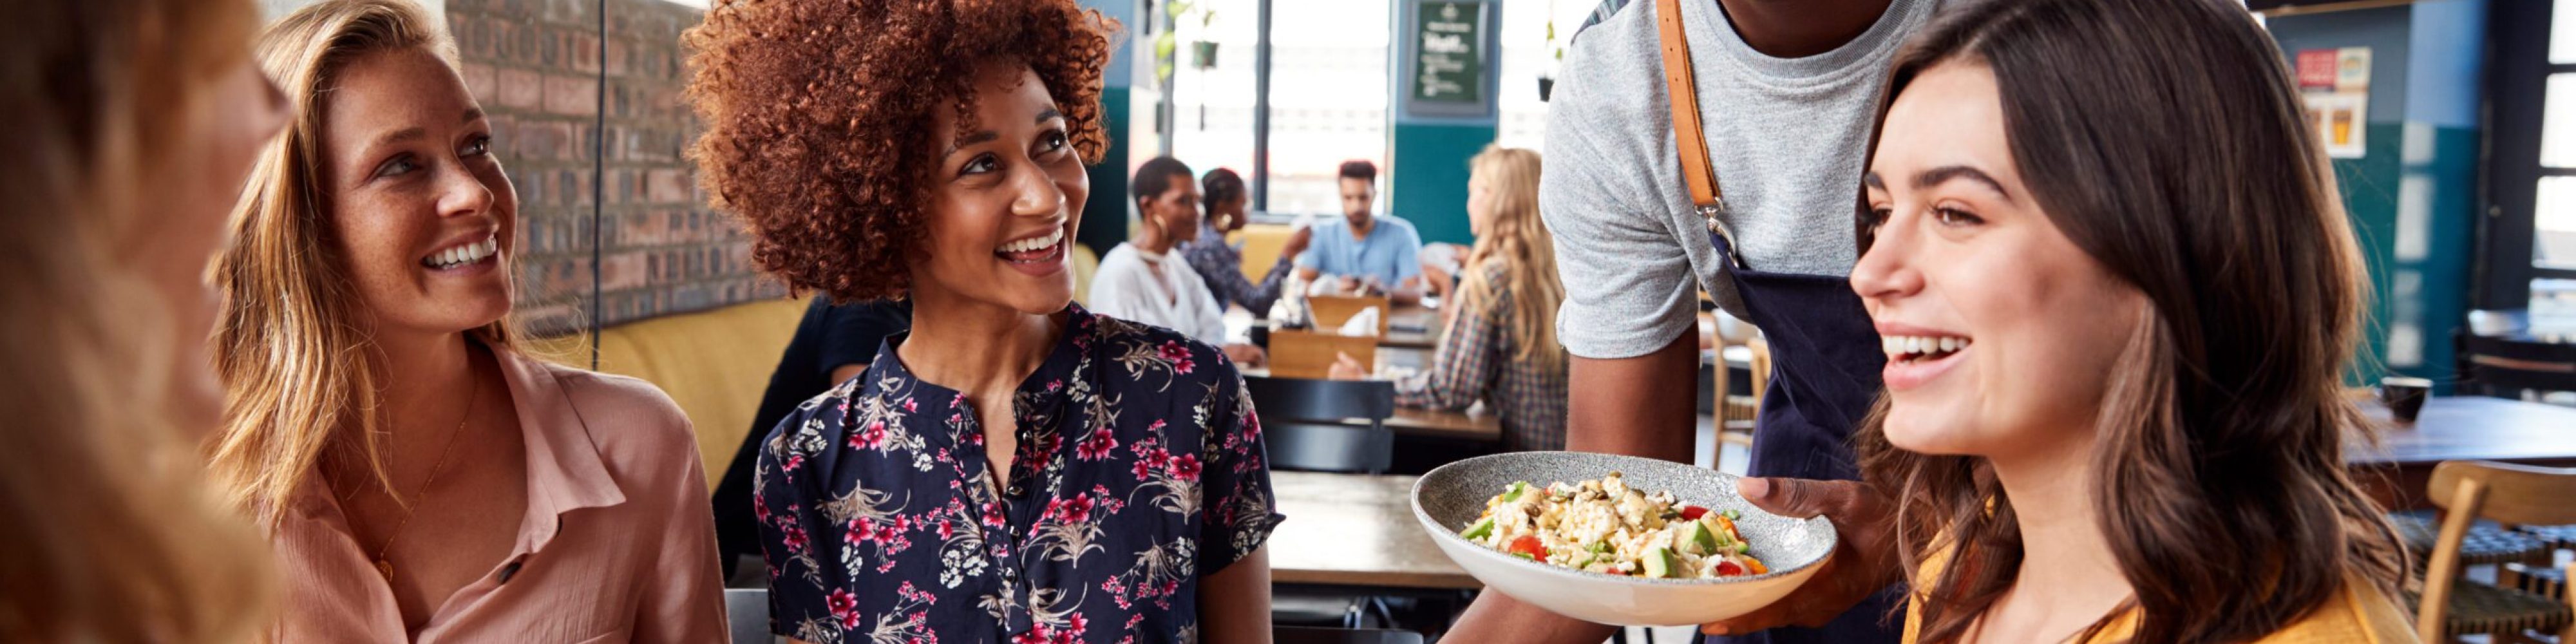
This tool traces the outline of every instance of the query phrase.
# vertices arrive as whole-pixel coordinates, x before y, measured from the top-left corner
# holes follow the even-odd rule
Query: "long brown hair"
[[[2146,642],[2229,642],[2255,639],[2291,624],[2343,588],[2352,567],[2387,592],[2399,577],[2401,560],[2387,523],[2343,468],[2344,433],[2369,427],[2342,392],[2341,375],[2356,346],[2367,290],[2358,249],[2318,143],[2307,129],[2282,55],[2240,6],[2220,0],[1997,0],[1956,7],[1899,53],[1881,114],[1916,75],[1945,62],[1984,65],[1996,77],[2011,154],[2037,201],[2069,239],[2152,302],[2127,342],[2096,421],[2091,502],[2142,618],[2134,639]],[[1980,457],[1913,454],[1892,447],[1883,435],[1884,401],[1858,434],[1866,479],[1896,499],[1900,555],[1912,571],[1937,552],[1952,557],[1937,579],[1918,579],[1920,642],[1956,641],[2008,590],[2023,555],[2012,504]],[[1860,241],[1867,248],[1872,220],[1863,199]]]
[[[287,499],[326,460],[338,471],[367,471],[389,488],[382,462],[377,401],[387,383],[363,319],[363,304],[346,280],[345,260],[331,250],[327,201],[323,198],[321,128],[337,73],[351,61],[372,53],[410,49],[429,51],[454,66],[457,52],[442,23],[411,0],[326,0],[300,9],[270,26],[258,39],[257,50],[262,70],[286,93],[298,116],[258,158],[247,194],[232,216],[235,245],[221,258],[215,275],[226,299],[216,336],[216,362],[229,396],[226,430],[210,456],[212,471],[235,503],[257,512],[263,525],[276,525]],[[511,319],[476,330],[473,336],[488,346],[508,347],[516,338]]]
[[[0,130],[12,152],[0,158],[0,308],[0,427],[0,642],[231,642],[253,637],[273,602],[268,556],[256,532],[204,490],[194,441],[215,419],[173,417],[167,387],[174,373],[208,368],[182,360],[164,291],[133,269],[139,244],[168,220],[140,203],[163,174],[202,170],[170,162],[219,77],[243,63],[258,14],[246,0],[80,0],[12,4],[10,19],[0,25]]]
[[[1505,313],[1507,329],[1516,346],[1515,360],[1533,362],[1550,369],[1561,368],[1567,358],[1555,335],[1555,317],[1565,294],[1555,264],[1553,237],[1540,218],[1538,197],[1542,160],[1537,151],[1491,145],[1469,161],[1474,175],[1483,177],[1491,191],[1489,221],[1464,260],[1464,275],[1460,290],[1462,302],[1491,298],[1498,287],[1509,287],[1513,309]],[[1503,262],[1505,284],[1490,284],[1480,267],[1489,262]]]

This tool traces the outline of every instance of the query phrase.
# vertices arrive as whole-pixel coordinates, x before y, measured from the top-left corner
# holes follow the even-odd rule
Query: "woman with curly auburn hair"
[[[770,577],[773,633],[817,643],[946,639],[1015,642],[1170,641],[1269,642],[1269,571],[1263,544],[1277,522],[1259,427],[1235,366],[1216,348],[1176,333],[1090,313],[1076,304],[1067,253],[1089,187],[1083,164],[1106,147],[1097,98],[1115,24],[1066,0],[724,1],[685,36],[695,76],[688,92],[708,129],[691,151],[711,194],[754,232],[754,262],[792,287],[846,300],[908,299],[913,331],[889,337],[866,369],[786,416],[765,439],[753,488]]]

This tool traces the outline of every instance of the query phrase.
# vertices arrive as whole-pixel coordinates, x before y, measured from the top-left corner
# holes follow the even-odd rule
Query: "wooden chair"
[[[1364,365],[1374,367],[1379,338],[1363,336],[1345,336],[1329,333],[1295,330],[1273,330],[1268,335],[1269,368],[1271,376],[1284,378],[1326,379],[1339,354],[1347,354]]]
[[[1314,329],[1337,329],[1353,316],[1370,307],[1375,307],[1379,311],[1377,337],[1384,337],[1389,331],[1393,310],[1390,299],[1382,296],[1372,297],[1340,296],[1311,296],[1306,299],[1313,315]]]
[[[2458,337],[2460,358],[2465,388],[2479,389],[2489,396],[2520,397],[2526,392],[2576,391],[2576,345],[2527,341],[2510,338],[2477,336],[2463,332]]]
[[[1731,396],[1731,371],[1724,358],[1725,342],[1718,343],[1718,362],[1714,367],[1715,422],[1719,440],[1707,457],[1712,465],[1720,463],[1725,444],[1733,443],[1750,450],[1754,442],[1753,431],[1759,414],[1759,406],[1771,376],[1771,357],[1766,342],[1758,336],[1745,341],[1753,356],[1749,371],[1750,396]]]
[[[2576,523],[2576,505],[2565,501],[2576,496],[2576,469],[2559,469],[2486,462],[2451,461],[2438,465],[2428,486],[2428,498],[2447,511],[2430,555],[2422,590],[2416,599],[2418,636],[2425,642],[2446,642],[2461,634],[2486,633],[2509,639],[2522,639],[2526,630],[2556,635],[2561,642],[2576,642],[2576,608],[2564,596],[2554,599],[2514,589],[2486,585],[2462,579],[2463,547],[2475,522],[2483,517],[2507,525]]]

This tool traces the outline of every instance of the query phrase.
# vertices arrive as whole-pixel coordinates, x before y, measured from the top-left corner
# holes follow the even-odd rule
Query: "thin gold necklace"
[[[447,440],[429,476],[415,494],[414,501],[406,508],[402,517],[373,558],[374,566],[383,578],[390,583],[395,573],[387,557],[390,549],[402,534],[408,523],[426,501],[426,494],[441,473],[456,441],[471,418],[476,403],[479,399],[479,372],[469,380],[471,388],[465,413]],[[469,373],[474,369],[469,360]]]

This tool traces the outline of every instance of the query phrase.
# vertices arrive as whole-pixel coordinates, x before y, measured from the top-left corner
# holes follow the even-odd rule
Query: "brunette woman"
[[[2401,570],[2388,525],[2344,469],[2345,432],[2369,427],[2341,391],[2367,291],[2356,242],[2278,49],[2238,4],[2221,0],[2011,0],[1974,3],[1946,16],[1898,55],[1859,220],[1864,253],[1850,280],[1884,339],[1886,396],[1861,433],[1865,480],[1892,498],[1895,543],[1914,586],[1905,636],[1913,642],[2388,642],[2414,639],[2392,599]]]

